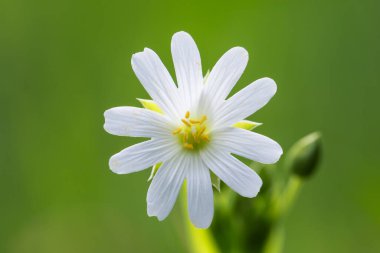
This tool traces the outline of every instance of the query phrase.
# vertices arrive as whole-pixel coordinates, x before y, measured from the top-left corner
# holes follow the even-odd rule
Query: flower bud
[[[289,151],[286,160],[286,166],[288,170],[297,175],[304,178],[309,177],[315,170],[318,163],[320,159],[321,151],[321,133],[315,132],[304,137],[294,144]]]

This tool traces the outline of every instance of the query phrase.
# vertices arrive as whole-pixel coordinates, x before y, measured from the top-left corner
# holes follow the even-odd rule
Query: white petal
[[[272,164],[277,162],[281,156],[283,152],[281,147],[278,143],[271,139],[267,137],[254,132],[237,128],[229,127],[213,132],[213,145],[226,149],[230,152],[264,164]]]
[[[214,147],[215,148],[209,148],[203,151],[201,154],[202,159],[211,170],[224,182],[231,188],[236,192],[242,196],[251,198],[256,196],[260,189],[262,185],[262,181],[255,171],[250,168],[240,161],[225,151],[220,150]]]
[[[177,119],[181,116],[179,112],[183,111],[182,107],[183,104],[179,98],[178,91],[177,87],[176,87],[172,78],[164,65],[156,53],[150,49],[145,48],[143,52],[136,53],[132,57],[132,67],[136,75],[146,90],[152,98],[159,106],[162,110],[172,118]]]
[[[248,62],[248,52],[244,48],[240,47],[234,47],[228,51],[221,57],[212,70],[206,81],[205,85],[205,89],[203,99],[209,99],[209,103],[218,106],[228,95],[232,89],[243,73]]]
[[[175,126],[163,115],[150,110],[140,108],[132,107],[116,107],[108,110],[104,112],[105,121],[104,128],[107,132],[112,134],[121,136],[144,137],[158,137],[167,136],[171,135],[171,132]]]
[[[263,78],[254,82],[243,89],[227,100],[217,111],[215,126],[219,128],[219,127],[230,126],[239,121],[244,119],[252,114],[264,106],[273,96],[276,93],[277,87],[275,83],[272,79],[268,78]]]
[[[201,228],[208,228],[210,225],[213,217],[214,209],[212,184],[211,183],[210,173],[208,169],[202,161],[199,156],[196,156],[190,168],[186,168],[187,172],[187,185],[188,203],[188,207],[190,218],[192,222],[196,227]]]
[[[182,97],[185,101],[188,110],[192,107],[198,98],[203,85],[203,81],[201,61],[200,55],[196,44],[193,39],[188,33],[184,32],[179,32],[174,34],[172,39],[171,46],[172,55],[177,79],[179,90]]]
[[[183,154],[179,154],[163,164],[158,170],[156,174],[153,179],[148,191],[147,198],[147,211],[149,216],[157,216],[158,219],[161,220],[165,219],[171,211],[177,198],[180,189],[183,183],[185,177],[186,171],[185,169],[189,167],[189,161]]]
[[[178,150],[178,146],[170,139],[153,139],[129,147],[114,155],[110,158],[109,165],[111,169],[114,173],[121,174],[125,174],[139,171],[147,168],[152,166],[157,163],[165,161],[173,157]]]

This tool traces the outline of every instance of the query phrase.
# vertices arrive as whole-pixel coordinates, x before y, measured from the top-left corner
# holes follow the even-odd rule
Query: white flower
[[[265,136],[237,127],[247,125],[254,126],[254,122],[246,121],[240,122],[264,106],[276,92],[276,84],[272,79],[264,78],[257,80],[226,100],[228,95],[242,74],[248,62],[248,53],[244,48],[235,47],[226,52],[216,64],[207,77],[203,78],[200,55],[196,45],[191,36],[184,32],[177,32],[172,39],[171,48],[178,85],[178,88],[169,73],[155,52],[147,48],[132,56],[132,68],[153,101],[142,100],[145,109],[132,107],[117,107],[105,111],[105,130],[109,133],[121,136],[146,137],[151,139],[129,147],[111,157],[109,164],[112,171],[119,174],[123,174],[140,171],[159,163],[163,163],[154,177],[147,193],[147,211],[149,216],[157,216],[159,220],[165,219],[172,209],[184,180],[187,180],[188,209],[191,222],[199,228],[207,228],[211,223],[213,215],[213,192],[209,169],[233,190],[242,196],[251,198],[257,195],[262,184],[260,177],[252,169],[230,154],[235,154],[262,163],[269,164],[277,162],[283,152],[279,144]]]

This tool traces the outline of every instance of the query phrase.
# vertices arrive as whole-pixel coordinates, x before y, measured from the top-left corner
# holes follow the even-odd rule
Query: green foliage
[[[316,133],[312,133],[298,141],[285,155],[284,162],[274,165],[264,165],[257,163],[253,163],[252,167],[261,177],[263,181],[263,186],[257,197],[253,199],[244,198],[239,196],[223,184],[220,191],[215,193],[215,214],[213,223],[209,232],[203,231],[197,231],[189,234],[190,237],[200,237],[204,240],[194,240],[192,241],[200,244],[196,246],[197,251],[207,252],[208,243],[206,238],[211,238],[212,242],[217,245],[221,252],[244,253],[281,253],[283,248],[284,236],[284,219],[289,209],[295,201],[303,183],[304,175],[311,176],[311,171],[316,171],[316,166],[320,159],[320,153],[321,149],[320,140],[320,134]]]

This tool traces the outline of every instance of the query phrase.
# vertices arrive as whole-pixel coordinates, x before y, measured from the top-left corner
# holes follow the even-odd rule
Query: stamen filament
[[[186,133],[184,133],[183,138],[183,142],[186,143],[187,143],[188,139],[188,134]]]
[[[195,142],[197,142],[197,134],[194,132],[192,132],[192,136]]]
[[[199,131],[198,135],[201,136],[206,129],[205,125],[204,127],[203,125]]]

